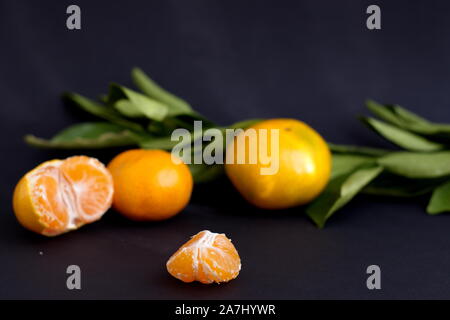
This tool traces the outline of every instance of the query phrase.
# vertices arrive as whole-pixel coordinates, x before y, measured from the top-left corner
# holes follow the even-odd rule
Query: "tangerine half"
[[[241,261],[238,253],[231,241],[223,234],[215,233],[205,230],[198,233],[182,246],[171,256],[166,265],[169,273],[176,278],[184,282],[190,282],[197,281],[207,284],[214,282],[218,283],[227,282],[237,277],[241,269]]]
[[[96,159],[83,156],[76,156],[61,160],[51,160],[43,163],[23,176],[15,188],[13,199],[13,208],[18,221],[26,228],[37,233],[48,236],[54,236],[76,229],[85,224],[93,222],[101,218],[104,213],[110,208],[113,196],[113,181],[110,174],[102,163]]]

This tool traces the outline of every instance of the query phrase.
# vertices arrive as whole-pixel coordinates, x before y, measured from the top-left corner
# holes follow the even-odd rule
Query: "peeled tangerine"
[[[214,282],[219,283],[229,281],[237,277],[241,268],[241,262],[237,251],[231,241],[223,234],[219,234],[204,230],[195,235],[172,255],[166,264],[168,272],[176,278],[186,282],[198,281],[207,284]]]
[[[83,156],[75,156],[62,160],[53,160],[45,162],[26,174],[19,182],[15,189],[13,197],[13,208],[16,216],[20,223],[26,228],[37,233],[48,236],[54,236],[78,228],[83,225],[98,220],[111,206],[113,194],[113,179],[103,164],[96,159]]]

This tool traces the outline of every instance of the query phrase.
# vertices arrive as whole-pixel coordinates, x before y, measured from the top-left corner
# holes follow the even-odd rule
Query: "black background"
[[[191,204],[176,218],[160,223],[133,223],[110,211],[101,221],[56,238],[47,238],[29,233],[16,222],[11,207],[12,189],[23,174],[46,159],[67,156],[73,153],[36,150],[25,145],[22,139],[26,132],[48,137],[69,124],[88,118],[64,106],[59,99],[63,91],[72,90],[94,98],[105,91],[110,80],[130,86],[129,71],[134,66],[140,66],[165,87],[188,100],[200,112],[223,124],[255,117],[294,117],[309,123],[332,142],[386,146],[378,137],[359,124],[355,117],[366,112],[362,104],[366,98],[403,105],[431,119],[450,122],[450,36],[449,4],[444,1],[375,1],[382,8],[382,30],[370,31],[365,26],[367,1],[175,1],[7,1],[0,2],[0,121],[1,126],[0,237],[0,298],[68,298],[209,299],[450,298],[450,215],[427,216],[424,210],[427,199],[401,200],[360,197],[333,217],[324,230],[317,229],[303,213],[302,208],[268,213],[248,206],[224,179],[207,186],[197,186]],[[204,229],[225,233],[233,240],[241,255],[243,266],[240,276],[229,284],[215,285],[185,284],[169,276],[165,269],[165,261],[190,236]],[[366,287],[366,266],[377,263],[382,268],[382,291],[369,291]],[[78,4],[82,11],[82,31],[68,31],[65,25],[67,5]],[[66,290],[66,266],[76,264],[82,268],[82,291]],[[111,151],[87,153],[107,163],[118,150]]]

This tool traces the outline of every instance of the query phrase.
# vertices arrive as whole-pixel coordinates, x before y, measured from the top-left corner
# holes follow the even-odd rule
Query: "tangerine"
[[[37,233],[48,236],[53,236],[76,229],[85,224],[93,222],[101,218],[104,213],[110,208],[113,195],[113,179],[102,163],[96,159],[83,156],[75,156],[62,160],[51,160],[43,163],[23,176],[15,188],[13,199],[13,208],[18,221],[26,228]]]
[[[115,187],[115,191],[113,201],[113,207],[124,216],[137,221],[151,221],[167,219],[179,213],[188,204],[193,188],[193,178],[187,165],[180,161],[176,163],[172,160],[172,156],[168,151],[157,150],[133,149],[124,152],[116,156],[107,166],[112,175]]]
[[[227,175],[233,184],[246,200],[258,207],[266,209],[282,209],[304,204],[309,202],[319,195],[328,183],[331,171],[331,153],[324,139],[313,129],[303,122],[293,119],[272,119],[260,122],[246,129],[240,135],[244,135],[249,130],[254,130],[258,141],[263,138],[261,129],[270,130],[274,129],[278,130],[278,141],[273,142],[270,140],[266,143],[269,144],[268,150],[272,149],[270,143],[278,143],[278,148],[272,148],[278,152],[269,156],[278,161],[278,169],[272,174],[262,174],[262,168],[267,168],[267,164],[262,161],[260,156],[256,156],[256,161],[243,163],[226,163],[225,170]],[[227,147],[227,152],[241,153],[250,158],[249,154],[257,149],[247,143],[236,143],[240,139],[239,134]]]
[[[241,261],[237,251],[231,241],[223,234],[215,233],[205,230],[198,233],[182,246],[171,256],[166,265],[169,273],[176,278],[184,282],[190,282],[197,281],[207,284],[214,282],[219,283],[229,281],[237,277],[241,269]]]

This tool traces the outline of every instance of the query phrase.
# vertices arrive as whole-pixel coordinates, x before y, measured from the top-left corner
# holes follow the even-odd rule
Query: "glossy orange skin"
[[[118,155],[108,164],[107,168],[111,173],[113,178],[115,189],[113,200],[113,207],[124,216],[130,219],[138,221],[154,221],[167,219],[177,214],[185,208],[189,201],[193,187],[193,180],[188,166],[181,162],[176,164],[172,161],[171,154],[162,150],[152,150],[137,149],[126,151]]]
[[[313,129],[304,123],[294,119],[273,119],[260,122],[248,129],[268,129],[279,129],[279,171],[272,175],[262,175],[260,169],[264,167],[259,158],[256,164],[232,164],[226,163],[225,168],[227,175],[233,184],[246,200],[258,207],[265,209],[283,209],[305,204],[316,198],[328,183],[331,171],[331,153],[324,139]],[[245,153],[249,152],[248,142],[245,146],[236,143],[237,137],[227,148],[227,153],[233,150],[237,152],[239,148],[244,148]]]

